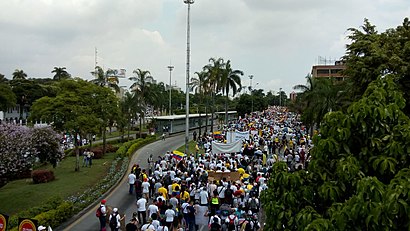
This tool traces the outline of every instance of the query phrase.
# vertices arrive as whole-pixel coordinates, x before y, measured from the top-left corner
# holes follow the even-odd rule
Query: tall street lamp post
[[[185,140],[185,152],[188,156],[189,154],[189,144],[188,146],[189,140],[189,82],[190,62],[190,7],[194,2],[194,0],[184,0],[184,3],[187,4],[187,42],[186,71],[186,119]]]
[[[281,100],[281,96],[282,88],[279,88],[279,106],[281,106],[282,105]]]
[[[253,115],[253,92],[252,89],[253,91],[252,87],[252,83],[253,75],[249,75],[250,82],[250,86],[251,98],[251,112]]]
[[[169,77],[169,114],[170,116],[172,112],[171,111],[171,105],[172,107],[171,100],[171,92],[172,88],[171,81],[171,74],[174,67],[175,66],[170,65],[166,67],[169,69],[169,74],[170,72]]]

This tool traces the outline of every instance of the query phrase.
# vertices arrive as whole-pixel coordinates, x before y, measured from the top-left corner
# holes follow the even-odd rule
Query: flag
[[[182,160],[183,157],[185,157],[185,154],[179,151],[175,150],[172,152],[172,157],[178,160]]]

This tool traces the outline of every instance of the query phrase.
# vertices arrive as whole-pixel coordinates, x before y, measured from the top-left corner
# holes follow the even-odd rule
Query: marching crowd
[[[96,213],[100,220],[100,230],[104,230],[107,224],[113,230],[125,230],[130,231],[141,230],[159,231],[188,230],[237,231],[260,230],[263,224],[260,220],[262,216],[260,197],[263,191],[267,189],[272,167],[275,162],[280,161],[286,162],[290,171],[295,171],[305,168],[310,159],[309,151],[312,145],[310,137],[296,115],[281,107],[272,107],[262,112],[253,114],[230,122],[221,128],[222,132],[220,136],[205,133],[194,139],[198,142],[197,152],[190,155],[185,155],[173,152],[168,152],[154,161],[152,154],[148,159],[149,168],[143,169],[136,163],[128,175],[129,193],[135,195],[137,211],[133,212],[130,222],[121,228],[121,221],[126,217],[121,217],[117,208],[113,209],[108,217],[104,199]],[[240,152],[232,153],[212,153],[212,142],[226,142],[226,134],[230,131],[249,132],[249,136],[242,140],[242,148]]]

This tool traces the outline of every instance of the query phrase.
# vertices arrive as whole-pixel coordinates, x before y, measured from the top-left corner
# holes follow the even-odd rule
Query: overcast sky
[[[171,63],[175,68],[172,74],[172,84],[176,84],[184,90],[186,75],[186,24],[187,6],[180,0],[1,0],[0,5],[0,73],[11,79],[14,69],[21,69],[31,77],[53,77],[52,71],[54,67],[66,67],[71,76],[78,76],[85,79],[93,79],[90,73],[95,65],[95,47],[98,51],[98,64],[104,68],[126,68],[128,78],[136,68],[149,70],[154,78],[169,84],[169,72],[166,67]],[[288,95],[295,84],[305,84],[305,77],[311,70],[311,66],[319,63],[319,56],[329,59],[339,59],[345,52],[347,29],[360,27],[365,17],[382,32],[389,28],[394,28],[402,23],[404,18],[410,16],[410,0],[281,0],[196,0],[191,9],[191,77],[205,65],[211,57],[220,57],[231,61],[233,68],[244,71],[243,85],[249,85],[249,75],[254,75],[253,84],[256,88],[277,92],[282,87]],[[129,85],[129,81],[122,79],[120,85]]]

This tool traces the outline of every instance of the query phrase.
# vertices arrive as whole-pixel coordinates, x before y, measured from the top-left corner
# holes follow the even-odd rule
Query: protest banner
[[[240,180],[241,175],[240,174],[239,172],[208,172],[208,179],[212,181],[213,180],[221,181],[224,177],[228,181],[234,182]]]

